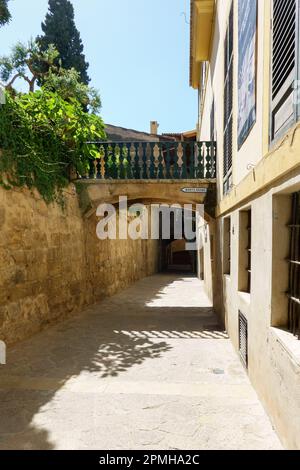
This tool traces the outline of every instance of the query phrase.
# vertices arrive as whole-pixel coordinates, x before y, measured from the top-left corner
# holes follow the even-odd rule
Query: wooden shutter
[[[292,125],[296,118],[296,107],[294,101],[294,84],[298,74],[299,25],[299,0],[273,0],[272,37],[272,73],[271,96],[271,140],[278,138]]]

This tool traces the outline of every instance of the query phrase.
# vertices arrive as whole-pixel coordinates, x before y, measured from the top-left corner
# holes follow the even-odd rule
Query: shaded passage
[[[144,279],[125,291],[88,309],[81,315],[48,329],[9,351],[7,365],[0,368],[0,449],[241,449],[280,449],[280,444],[227,336],[219,327],[200,281],[194,278],[165,274]]]

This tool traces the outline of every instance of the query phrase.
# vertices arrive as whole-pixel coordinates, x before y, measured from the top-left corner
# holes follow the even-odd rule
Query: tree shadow
[[[166,294],[166,289],[172,288],[172,284],[177,277],[173,275],[166,275],[144,280],[127,290],[94,306],[90,307],[82,314],[56,325],[8,350],[8,364],[0,369],[0,449],[57,449],[57,443],[47,431],[47,421],[41,429],[35,422],[36,415],[47,417],[47,410],[56,397],[70,387],[74,380],[82,376],[91,378],[101,387],[106,380],[116,378],[132,368],[141,366],[145,361],[158,359],[172,350],[172,340],[207,340],[228,338],[220,328],[211,307],[177,307],[159,304]],[[76,416],[76,406],[71,410]]]

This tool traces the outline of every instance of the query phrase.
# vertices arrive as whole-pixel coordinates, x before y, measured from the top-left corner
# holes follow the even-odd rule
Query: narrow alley
[[[280,449],[281,445],[268,419],[226,334],[220,328],[199,279],[173,274],[163,274],[143,279],[128,289],[89,308],[82,314],[47,329],[8,351],[8,364],[0,371],[0,449],[187,449]]]

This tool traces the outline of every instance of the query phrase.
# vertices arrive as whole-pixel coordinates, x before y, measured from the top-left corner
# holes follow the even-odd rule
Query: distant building
[[[108,141],[115,142],[153,142],[168,141],[172,142],[177,140],[174,136],[164,135],[160,135],[156,132],[157,133],[148,133],[126,128],[121,127],[108,124],[106,124],[105,131],[106,132]],[[158,127],[153,126],[153,120],[151,123],[151,130],[157,131]]]

